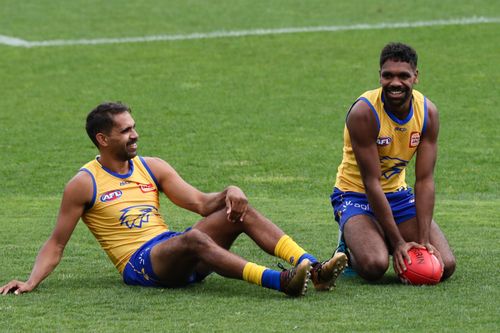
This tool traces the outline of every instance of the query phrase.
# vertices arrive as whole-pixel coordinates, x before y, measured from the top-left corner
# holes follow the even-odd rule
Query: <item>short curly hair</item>
[[[397,42],[393,42],[386,45],[382,50],[380,56],[380,69],[387,60],[392,60],[404,62],[408,63],[415,69],[417,68],[418,56],[415,50],[411,46],[401,43]]]

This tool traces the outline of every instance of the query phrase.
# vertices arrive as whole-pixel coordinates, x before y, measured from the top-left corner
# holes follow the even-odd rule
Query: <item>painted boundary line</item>
[[[205,39],[252,36],[271,35],[300,33],[321,32],[330,32],[360,30],[393,29],[400,28],[411,28],[456,25],[465,25],[489,23],[500,23],[500,17],[472,17],[452,19],[394,23],[360,24],[340,26],[294,27],[289,28],[269,29],[242,30],[236,31],[219,31],[204,33],[178,34],[172,35],[157,35],[138,37],[110,38],[63,40],[30,41],[8,36],[0,35],[0,44],[16,47],[26,47],[24,48],[58,46],[81,45],[115,44],[128,43],[136,43],[166,41],[175,41]]]

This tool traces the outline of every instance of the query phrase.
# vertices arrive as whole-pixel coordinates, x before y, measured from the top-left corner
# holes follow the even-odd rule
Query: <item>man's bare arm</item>
[[[39,251],[29,278],[26,282],[15,280],[11,281],[5,285],[0,287],[0,294],[5,295],[10,292],[19,294],[31,291],[37,287],[46,277],[50,275],[60,262],[66,245],[70,238],[80,218],[84,211],[85,206],[91,199],[93,190],[90,175],[80,172],[66,185],[55,227],[51,235]]]

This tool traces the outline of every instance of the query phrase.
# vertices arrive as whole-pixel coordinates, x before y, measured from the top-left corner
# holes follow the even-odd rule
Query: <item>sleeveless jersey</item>
[[[380,183],[384,192],[393,192],[406,187],[405,174],[406,167],[413,156],[420,142],[421,137],[425,130],[427,118],[427,98],[419,92],[413,89],[409,115],[403,121],[384,109],[382,87],[366,92],[360,96],[353,105],[359,102],[367,103],[377,120],[379,131],[376,142],[379,156],[381,171]],[[335,186],[342,191],[348,191],[365,193],[361,175],[352,149],[351,142],[347,126],[344,126],[344,138],[343,159],[338,169]]]
[[[83,166],[81,170],[90,174],[93,182],[93,199],[82,215],[82,219],[99,243],[120,273],[122,273],[125,266],[132,254],[144,243],[154,237],[168,230],[168,228],[159,212],[159,188],[156,179],[143,158],[137,156],[129,161],[129,172],[125,174],[117,174],[102,166],[97,158]]]

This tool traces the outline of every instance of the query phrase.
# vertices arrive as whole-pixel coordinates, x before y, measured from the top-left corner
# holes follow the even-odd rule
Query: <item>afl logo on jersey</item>
[[[377,142],[376,140],[378,146],[386,146],[390,144],[392,140],[392,138],[390,137],[381,137],[377,138]]]
[[[112,190],[114,191],[109,191],[101,195],[100,200],[102,202],[107,202],[115,200],[121,197],[122,195],[122,191],[120,190]]]

